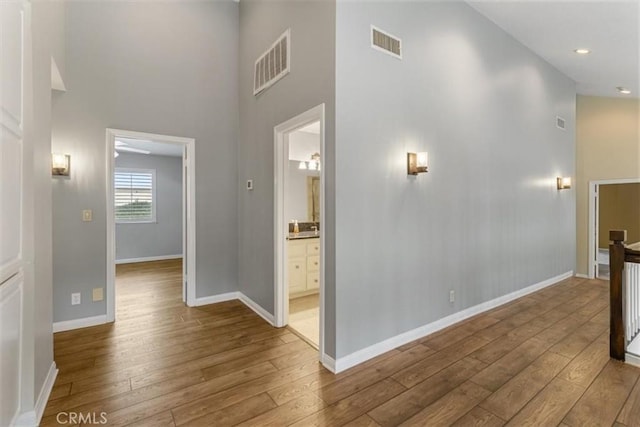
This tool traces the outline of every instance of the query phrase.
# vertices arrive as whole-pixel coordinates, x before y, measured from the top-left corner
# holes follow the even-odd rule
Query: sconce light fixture
[[[423,173],[428,172],[428,152],[419,152],[417,153],[407,153],[407,173],[410,175],[418,175],[419,173]]]
[[[570,189],[571,187],[571,177],[557,177],[557,189],[559,190],[566,189]]]
[[[53,153],[52,156],[52,176],[70,176],[70,155]]]

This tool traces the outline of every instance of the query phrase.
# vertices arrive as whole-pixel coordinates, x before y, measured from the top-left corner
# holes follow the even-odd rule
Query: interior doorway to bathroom
[[[323,242],[324,186],[323,169],[324,139],[324,107],[319,106],[275,127],[276,154],[275,158],[276,180],[276,219],[274,228],[276,244],[275,286],[276,326],[287,326],[308,343],[323,352],[323,335],[324,253]]]

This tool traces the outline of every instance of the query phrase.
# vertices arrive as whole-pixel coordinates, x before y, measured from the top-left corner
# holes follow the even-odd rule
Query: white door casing
[[[107,211],[106,215],[107,221],[107,279],[106,288],[107,322],[115,321],[116,306],[115,301],[115,233],[114,194],[114,184],[113,180],[115,163],[114,158],[115,138],[118,136],[126,138],[137,139],[179,145],[184,148],[183,161],[184,172],[183,187],[183,198],[185,202],[183,209],[183,297],[188,306],[196,306],[196,209],[195,186],[195,139],[189,138],[117,129],[106,129],[106,157]]]

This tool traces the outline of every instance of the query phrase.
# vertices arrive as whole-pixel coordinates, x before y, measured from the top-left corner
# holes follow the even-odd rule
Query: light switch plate
[[[249,191],[254,189],[253,182],[253,180],[249,179],[251,180],[247,180],[247,187],[246,187]]]
[[[82,219],[84,222],[88,222],[92,221],[92,210],[88,209],[90,210],[83,210],[82,213]]]
[[[103,288],[101,287],[99,288],[93,288],[92,297],[92,299],[94,302],[103,300]]]

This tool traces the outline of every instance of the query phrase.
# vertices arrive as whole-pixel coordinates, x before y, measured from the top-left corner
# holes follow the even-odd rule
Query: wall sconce
[[[407,173],[410,175],[418,175],[419,173],[423,173],[428,172],[428,152],[420,152],[418,153],[407,153]]]
[[[571,177],[557,177],[557,189],[559,190],[566,189],[570,189],[571,187]]]
[[[62,154],[58,154],[54,153],[52,156],[52,176],[69,176],[70,172],[70,155]]]

